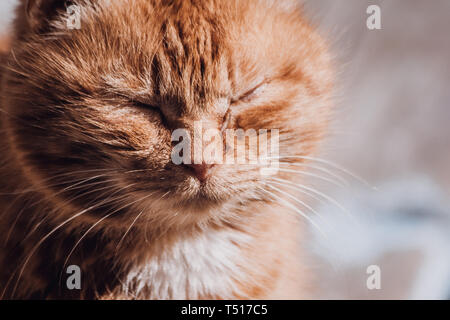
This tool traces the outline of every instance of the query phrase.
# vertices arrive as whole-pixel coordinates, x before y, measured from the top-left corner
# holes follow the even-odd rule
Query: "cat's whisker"
[[[124,174],[138,173],[147,172],[153,172],[156,170],[148,168],[146,169],[141,169],[126,171],[122,173]]]
[[[279,183],[277,183],[272,181],[271,183],[267,183],[266,185],[278,192],[288,197],[297,203],[298,203],[309,210],[319,218],[323,223],[327,223],[325,219],[315,210],[313,208],[303,201],[285,191],[278,188],[272,185],[272,183],[277,184]]]
[[[363,184],[370,188],[374,190],[377,190],[377,188],[373,186],[364,179],[358,175],[332,161],[316,157],[308,156],[290,155],[286,155],[284,156],[273,156],[265,158],[266,159],[299,159],[313,161],[327,165],[340,171],[344,173]]]
[[[99,185],[100,185],[112,182],[120,181],[120,179],[116,178],[117,179],[112,179],[99,181],[95,182],[85,185],[80,185],[80,183],[75,184],[78,186],[73,185],[66,188],[55,193],[49,198],[45,198],[40,201],[42,201],[51,199],[65,192],[80,189],[84,189]],[[69,202],[92,193],[94,193],[105,189],[106,188],[102,188],[98,189],[95,189],[91,191],[85,192],[70,200]],[[87,182],[93,179],[88,179],[84,181],[82,181],[83,183]],[[36,203],[37,204],[40,202]]]
[[[315,193],[305,190],[301,189],[297,189],[295,190],[322,204],[329,204],[329,201],[326,199],[320,196]],[[280,186],[287,186],[284,184],[280,184]],[[270,180],[271,184],[272,183],[276,181]]]
[[[4,193],[0,193],[0,195],[6,195],[4,196],[13,195],[19,195],[28,193],[42,190],[49,187],[54,187],[63,184],[67,183],[71,183],[80,181],[80,178],[69,181],[62,181],[56,184],[52,184],[39,188],[28,188],[19,192]],[[77,174],[93,172],[102,171],[111,171],[111,169],[96,169],[94,170],[86,170],[69,172],[56,175],[49,178],[43,179],[42,178],[41,183],[43,183],[59,178],[69,175],[73,175]]]
[[[309,168],[317,170],[327,174],[332,177],[339,181],[344,185],[347,187],[349,186],[349,182],[346,179],[339,175],[321,166],[319,166],[307,163],[297,163],[283,162],[279,162],[280,165],[292,166],[297,167]]]
[[[7,235],[5,242],[5,244],[8,242],[14,228],[24,211],[28,210],[41,203],[50,200],[62,192],[57,192],[59,193],[52,194],[52,196],[48,198],[43,198],[31,204],[32,205],[25,206],[20,210],[10,228]],[[99,188],[101,189],[96,189],[91,192],[96,192],[100,191],[105,188]],[[76,198],[74,198],[69,201],[63,203],[65,204],[71,201],[76,200]],[[86,195],[90,192],[86,192],[79,196],[83,196]],[[15,198],[18,199],[20,198]]]
[[[148,237],[148,231],[149,227],[150,219],[147,219],[145,226],[144,238],[146,243],[149,244],[150,244]]]
[[[91,226],[80,238],[73,247],[65,260],[63,265],[63,269],[64,269],[73,253],[78,246],[89,233],[91,231],[98,225],[116,213],[137,203],[145,200],[154,194],[151,193],[139,199],[125,205],[104,216]],[[126,198],[129,195],[125,195]],[[61,274],[62,276],[62,271]]]
[[[21,209],[12,225],[11,226],[7,236],[6,241],[8,241],[13,230],[18,220],[23,213],[25,211],[45,201],[47,201],[68,190],[74,186],[70,186],[64,190],[54,193],[51,197],[43,198],[38,201],[37,201],[32,204]],[[90,187],[101,184],[117,181],[119,179],[112,179],[110,180],[102,181],[94,183],[89,184],[85,186],[79,186],[72,189],[78,189],[83,188]],[[72,201],[76,200],[77,198],[85,196],[91,193],[94,193],[106,189],[104,188],[98,188],[100,189],[96,189],[89,192],[85,192],[70,200],[63,203],[64,205],[71,202]],[[108,188],[110,187],[105,187]]]
[[[346,186],[341,183],[334,181],[336,180],[329,179],[320,175],[305,171],[299,170],[286,169],[282,168],[278,168],[278,171],[281,172],[291,173],[298,174],[311,177],[328,182],[333,184],[339,187],[346,188],[344,187]]]
[[[111,192],[110,190],[115,188],[115,186],[105,186],[107,187],[97,188],[97,189],[86,192],[78,196],[84,196],[93,193],[99,192],[103,190],[109,190],[107,191],[102,193],[97,197],[86,205],[90,205],[94,203],[100,198],[101,198]],[[34,226],[27,235],[22,241],[23,242],[24,242],[38,229],[39,225],[43,223],[47,217],[44,217],[41,221]],[[52,210],[52,212],[56,212],[57,210],[61,208],[65,205],[70,203],[72,201],[77,200],[73,197],[63,202],[63,204],[56,208]]]
[[[128,234],[131,230],[134,225],[137,221],[142,215],[144,213],[145,209],[144,209],[140,211],[140,212],[135,218],[130,225],[120,240],[117,245],[115,251],[117,254],[118,249],[121,247],[122,243]]]
[[[88,208],[83,214],[87,212],[98,208],[106,204],[117,202],[119,200],[128,196],[126,195],[124,195],[110,199],[119,191],[117,191],[113,193],[107,199],[103,201]],[[16,287],[17,285],[17,284],[20,280],[20,275],[16,283]],[[89,204],[90,204],[96,201],[91,201]],[[110,189],[113,187],[109,187],[106,189]],[[101,188],[104,189],[106,188]]]
[[[69,254],[63,265],[62,269],[64,269],[67,262],[73,252],[78,245],[87,235],[91,230],[95,228],[95,226],[96,226],[112,214],[109,214],[100,219],[100,220],[89,228],[83,235],[75,245],[72,250]],[[128,195],[122,195],[109,200],[101,204],[102,205],[114,203],[119,201],[120,200],[128,197]],[[60,282],[61,282],[63,270],[60,275]]]
[[[43,237],[41,239],[32,249],[25,260],[23,264],[17,279],[15,286],[13,290],[12,295],[13,297],[16,290],[26,266],[31,258],[37,250],[42,244],[45,241],[52,235],[61,228],[78,217],[92,210],[102,206],[106,204],[114,202],[118,200],[117,198],[109,200],[116,193],[131,186],[131,185],[125,187],[118,190],[114,193],[108,198],[85,209],[70,217],[61,223],[53,229]],[[0,299],[3,297],[11,281],[16,273],[16,271],[14,271],[7,282],[5,286],[4,290]],[[66,204],[66,202],[62,205],[58,207],[60,208]],[[98,192],[98,190],[95,190],[91,192]],[[105,188],[112,188],[110,186]],[[86,194],[82,194],[81,196]],[[54,209],[57,210],[57,208]]]
[[[75,171],[63,172],[59,174],[55,175],[43,180],[44,182],[50,180],[61,177],[73,175],[88,173],[103,173],[101,172],[114,173],[121,172],[121,169],[113,168],[95,168],[97,169],[79,170]]]
[[[14,231],[15,226],[19,220],[25,210],[26,207],[24,206],[19,212],[13,222],[11,226],[8,231],[6,238],[4,242],[5,246],[7,244],[12,234],[13,229]],[[12,203],[10,207],[14,206],[13,205]]]
[[[8,232],[4,243],[6,245],[8,242],[11,235],[11,230],[17,222],[25,209],[25,206],[22,207],[22,208],[16,216],[16,217],[13,222],[12,226]],[[21,197],[16,197],[11,203],[5,211],[6,211],[10,210]]]
[[[285,207],[289,208],[297,213],[308,221],[314,227],[318,230],[320,234],[321,234],[326,238],[327,238],[326,234],[323,231],[312,219],[301,210],[294,205],[288,201],[279,196],[274,193],[263,188],[259,189],[271,196],[271,197],[276,199],[282,203]]]
[[[82,187],[88,187],[92,185],[83,185],[87,182],[100,178],[107,176],[106,174],[102,174],[102,175],[93,176],[72,185],[65,188],[60,191],[63,192],[76,189],[77,186],[82,185]],[[93,183],[93,185],[95,185],[105,181],[101,181],[99,182]]]
[[[285,186],[288,187],[301,191],[304,190],[311,192],[325,199],[337,207],[351,218],[352,218],[352,216],[350,212],[334,198],[325,194],[325,193],[319,191],[313,188],[305,186],[301,184],[294,183],[290,181],[284,179],[273,177],[271,179],[279,182]]]
[[[57,231],[70,222],[82,215],[98,206],[98,204],[97,204],[81,211],[74,215],[70,217],[61,223],[59,224],[38,241],[37,243],[32,249],[25,260],[21,268],[15,285],[12,294],[13,297],[16,291],[21,277],[29,261],[34,254],[41,245],[46,240]],[[10,281],[9,280],[6,286],[2,295],[6,292],[7,287]]]
[[[161,197],[161,199],[164,199],[166,196],[170,194],[170,191],[168,191],[164,193]]]
[[[47,217],[44,217],[40,222],[36,223],[33,227],[27,234],[23,239],[20,244],[25,243],[25,242],[39,227],[41,225],[46,221]]]
[[[301,189],[297,189],[295,190],[303,194],[304,194],[312,199],[313,199],[321,203],[327,203],[327,200],[323,198],[312,192],[310,192],[306,190]],[[268,181],[265,182],[268,183],[272,183],[276,182],[272,179]],[[281,187],[282,186],[287,186],[286,184],[277,182]],[[291,189],[293,188],[291,185]]]

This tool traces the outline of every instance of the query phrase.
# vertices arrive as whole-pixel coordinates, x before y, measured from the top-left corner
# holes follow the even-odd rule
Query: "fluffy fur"
[[[259,174],[259,165],[217,165],[211,177],[203,184],[185,166],[177,166],[171,162],[171,132],[178,127],[193,131],[193,122],[200,120],[214,128],[226,128],[279,129],[281,155],[310,155],[323,135],[329,114],[332,74],[325,45],[302,17],[301,10],[289,1],[243,0],[149,0],[43,1],[36,0],[19,6],[10,48],[5,56],[1,90],[1,153],[0,292],[3,298],[164,299],[300,298],[308,296],[307,284],[312,275],[306,272],[298,245],[301,231],[292,211],[281,206],[263,190],[268,178]],[[82,271],[82,289],[70,291],[65,286],[65,266],[78,264]],[[66,30],[64,8],[74,2],[81,7],[81,30]],[[252,92],[253,88],[262,84],[260,90]]]

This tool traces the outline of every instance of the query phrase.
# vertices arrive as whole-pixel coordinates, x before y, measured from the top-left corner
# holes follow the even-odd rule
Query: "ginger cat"
[[[330,113],[333,76],[326,44],[307,23],[296,1],[244,0],[101,0],[56,1],[30,0],[20,2],[10,42],[4,46],[1,90],[0,245],[0,294],[3,299],[286,299],[309,298],[313,276],[301,249],[302,225],[296,211],[285,202],[295,205],[282,191],[287,189],[276,181],[297,182],[300,176],[280,171],[274,176],[260,175],[260,164],[175,165],[171,159],[171,134],[177,127],[192,131],[194,121],[201,121],[216,129],[279,129],[280,165],[300,164],[313,153],[324,134]],[[77,264],[81,271],[81,288],[69,290],[66,285],[66,267]],[[81,28],[67,28],[67,8],[74,5],[79,11]]]

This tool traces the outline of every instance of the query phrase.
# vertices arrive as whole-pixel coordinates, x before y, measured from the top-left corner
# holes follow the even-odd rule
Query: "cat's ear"
[[[73,5],[73,1],[69,0],[26,0],[25,5],[25,13],[28,24],[31,30],[35,32],[40,32],[44,31],[49,28],[51,23],[59,14],[67,12],[67,8]]]

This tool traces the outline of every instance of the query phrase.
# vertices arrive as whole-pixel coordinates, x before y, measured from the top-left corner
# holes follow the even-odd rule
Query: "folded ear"
[[[51,21],[59,14],[65,12],[69,6],[73,4],[73,1],[69,0],[26,0],[25,7],[25,12],[28,24],[31,30],[36,32],[40,32],[44,31],[49,28]]]

